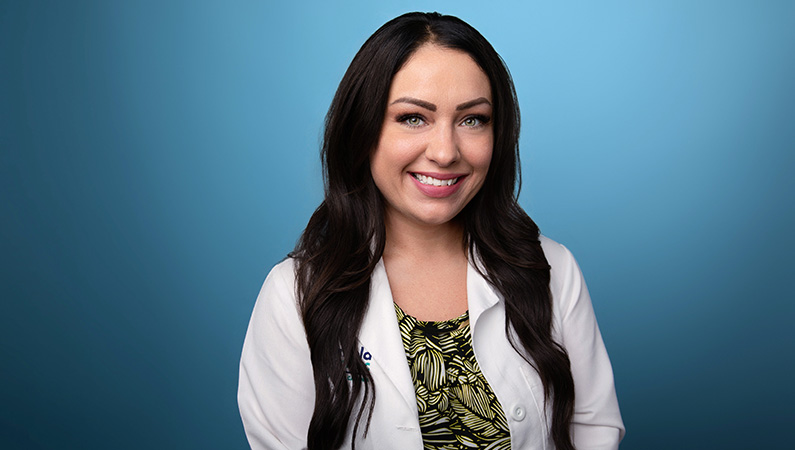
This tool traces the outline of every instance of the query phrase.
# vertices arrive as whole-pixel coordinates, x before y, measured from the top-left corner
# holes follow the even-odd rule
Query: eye
[[[470,116],[465,118],[461,123],[461,125],[471,128],[476,128],[484,125],[489,122],[489,118],[484,116],[476,115],[474,116]]]
[[[421,116],[414,114],[408,114],[410,115],[405,115],[398,117],[397,121],[403,123],[410,128],[414,128],[422,126],[425,123],[423,118]]]

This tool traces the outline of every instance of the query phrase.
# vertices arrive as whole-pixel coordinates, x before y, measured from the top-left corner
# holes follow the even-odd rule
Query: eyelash
[[[424,122],[426,121],[421,115],[412,113],[413,114],[409,114],[401,115],[397,117],[397,122],[402,123],[410,128],[418,128],[423,125],[410,125],[407,121],[411,119],[416,118]],[[468,120],[473,119],[477,120],[479,123],[468,128],[478,128],[487,125],[490,121],[490,117],[483,115],[470,115],[463,119],[461,123],[463,123]]]

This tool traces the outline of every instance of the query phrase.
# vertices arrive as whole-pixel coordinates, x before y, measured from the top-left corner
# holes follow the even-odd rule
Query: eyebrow
[[[435,104],[422,100],[411,97],[401,97],[389,104],[393,105],[397,103],[408,103],[416,105],[428,110],[436,112],[437,108]],[[485,97],[479,97],[479,98],[462,103],[456,106],[456,111],[464,110],[480,104],[485,104],[492,105]]]
[[[479,98],[466,102],[459,104],[456,108],[457,111],[464,110],[480,104],[486,104],[491,105],[491,104],[487,99],[483,97],[479,97]]]

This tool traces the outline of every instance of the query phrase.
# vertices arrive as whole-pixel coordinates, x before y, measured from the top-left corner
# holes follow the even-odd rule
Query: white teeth
[[[443,180],[438,179],[420,174],[413,174],[422,184],[431,185],[439,187],[444,186],[449,186],[455,184],[459,178],[455,178]]]

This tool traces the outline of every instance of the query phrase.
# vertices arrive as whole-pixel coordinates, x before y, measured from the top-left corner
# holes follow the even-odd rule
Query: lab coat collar
[[[469,263],[467,274],[467,290],[468,306],[470,321],[470,332],[474,333],[478,319],[482,313],[495,305],[500,301],[501,297],[491,284],[481,275],[481,271],[485,273],[485,269],[475,251],[474,259]],[[475,264],[482,269],[479,272]]]

